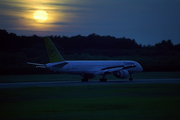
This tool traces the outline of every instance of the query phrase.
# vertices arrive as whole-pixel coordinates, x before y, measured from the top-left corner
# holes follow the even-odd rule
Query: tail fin
[[[45,37],[44,38],[45,43],[47,50],[47,54],[48,52],[49,59],[51,63],[56,62],[60,62],[65,61],[57,49],[53,43],[50,39],[51,38]]]

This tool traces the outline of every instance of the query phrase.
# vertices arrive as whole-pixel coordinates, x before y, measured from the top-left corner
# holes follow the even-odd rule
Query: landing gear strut
[[[100,78],[100,82],[107,82],[107,79],[104,77],[107,75],[102,75],[102,78]]]
[[[107,82],[107,79],[105,78],[100,78],[100,82]]]
[[[130,81],[134,80],[133,79],[132,77],[133,75],[134,74],[130,74],[129,82]]]
[[[88,78],[85,78],[85,77],[80,80],[83,82],[88,82]]]

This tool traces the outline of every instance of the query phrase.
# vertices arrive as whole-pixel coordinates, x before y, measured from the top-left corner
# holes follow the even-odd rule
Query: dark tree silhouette
[[[143,67],[145,71],[179,71],[180,65],[180,44],[175,45],[169,40],[163,40],[159,43],[155,44],[154,46],[150,45],[145,45],[137,44],[135,40],[133,39],[123,37],[121,38],[116,38],[112,36],[101,36],[94,33],[87,36],[83,36],[79,35],[70,37],[64,36],[49,36],[60,51],[62,55],[63,55],[65,59],[76,60],[84,59],[95,60],[113,60],[111,59],[117,60],[121,60],[130,59],[138,61]],[[30,36],[18,36],[13,33],[9,33],[5,30],[0,30],[0,64],[0,74],[28,74],[51,73],[49,70],[36,69],[32,66],[27,65],[26,62],[30,62],[45,63],[49,62],[44,42],[42,37],[36,35]]]

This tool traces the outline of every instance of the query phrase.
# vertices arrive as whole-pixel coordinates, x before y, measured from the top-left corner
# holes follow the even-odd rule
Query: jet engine
[[[115,77],[119,78],[123,79],[128,77],[129,76],[129,72],[126,70],[120,70],[122,71],[118,71],[112,75],[117,76]]]

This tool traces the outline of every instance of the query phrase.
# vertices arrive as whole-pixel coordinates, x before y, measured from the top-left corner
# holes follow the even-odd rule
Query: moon
[[[36,21],[41,23],[46,21],[48,18],[48,13],[46,11],[42,10],[36,10],[34,13],[33,17]]]

